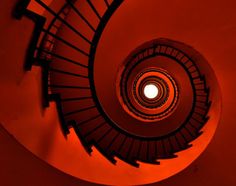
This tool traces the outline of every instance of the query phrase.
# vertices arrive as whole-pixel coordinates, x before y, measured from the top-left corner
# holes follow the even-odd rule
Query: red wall
[[[231,0],[219,0],[213,1],[209,0],[191,1],[184,0],[176,1],[158,1],[154,0],[144,1],[137,1],[131,0],[125,2],[112,20],[103,37],[104,44],[113,37],[113,41],[122,46],[121,37],[130,43],[130,48],[156,36],[165,37],[186,42],[196,48],[207,58],[215,73],[221,88],[222,100],[222,115],[215,136],[204,153],[186,169],[174,176],[157,184],[170,186],[187,185],[212,185],[217,186],[223,185],[232,186],[236,184],[234,173],[236,165],[235,155],[236,155],[234,135],[236,128],[234,118],[236,101],[234,95],[236,90],[234,83],[236,68],[236,58],[235,54],[236,40],[236,22],[235,1]],[[107,162],[96,152],[92,158],[85,153],[73,131],[66,141],[61,133],[54,104],[52,102],[50,109],[43,110],[41,106],[41,77],[40,68],[35,68],[30,72],[24,72],[22,66],[24,62],[26,50],[34,24],[26,18],[19,21],[11,18],[11,12],[16,1],[0,1],[0,35],[0,61],[0,81],[1,85],[0,102],[2,106],[0,112],[0,121],[7,130],[16,137],[19,142],[50,164],[69,172],[79,171],[77,166],[68,166],[79,162],[88,169],[82,173],[82,178],[87,178],[88,171],[97,166],[103,166],[104,170],[115,171],[114,166]],[[9,136],[5,130],[1,128],[1,153],[0,157],[1,167],[0,175],[3,185],[71,185],[76,184],[81,185],[85,184],[47,165],[23,148]],[[160,26],[154,26],[149,18],[155,18]],[[143,35],[142,39],[137,39],[139,35]],[[124,50],[123,51],[123,57],[127,56]],[[109,33],[117,34],[110,37]],[[132,176],[126,174],[127,178]],[[66,160],[65,157],[72,157]],[[122,168],[119,173],[122,174]],[[96,175],[92,176],[96,179]]]

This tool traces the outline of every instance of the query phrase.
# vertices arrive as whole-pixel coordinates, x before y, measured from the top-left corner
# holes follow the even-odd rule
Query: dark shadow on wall
[[[0,185],[5,186],[16,186],[14,185],[23,186],[54,186],[52,185],[59,186],[76,186],[80,185],[87,186],[97,185],[99,184],[94,184],[75,178],[60,171],[54,168],[46,163],[35,156],[14,139],[14,137],[8,133],[0,123],[0,162],[1,166],[0,171]]]

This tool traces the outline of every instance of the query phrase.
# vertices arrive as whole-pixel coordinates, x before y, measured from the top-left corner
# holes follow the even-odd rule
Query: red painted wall
[[[113,41],[122,46],[122,42],[118,42],[120,37],[129,43],[131,48],[150,38],[156,37],[156,33],[160,37],[167,37],[185,42],[193,46],[207,58],[215,73],[221,87],[222,101],[222,111],[221,120],[215,135],[205,152],[185,170],[178,174],[156,185],[196,185],[217,186],[223,185],[232,186],[236,184],[236,179],[234,175],[234,170],[236,166],[234,132],[236,128],[234,118],[236,101],[234,95],[235,90],[234,83],[234,75],[236,71],[235,57],[236,37],[236,22],[235,1],[231,0],[221,1],[189,1],[185,0],[175,1],[140,1],[129,0],[125,2],[108,28],[105,34],[113,33]],[[22,144],[40,157],[57,168],[60,161],[64,171],[78,171],[76,165],[72,168],[65,157],[70,157],[71,164],[79,162],[88,169],[81,174],[86,178],[89,170],[94,167],[94,162],[112,172],[112,165],[104,160],[96,151],[92,158],[87,155],[73,131],[66,141],[61,132],[55,107],[52,102],[50,109],[43,110],[41,106],[41,77],[40,68],[34,67],[31,72],[24,72],[22,67],[25,57],[25,53],[33,27],[33,22],[25,18],[19,21],[14,19],[10,14],[17,0],[0,2],[0,26],[0,61],[0,82],[1,86],[0,101],[2,106],[0,110],[0,121],[7,130]],[[1,130],[1,165],[0,177],[4,185],[52,185],[85,184],[50,167],[39,160],[11,139],[7,133]],[[156,17],[159,26],[153,26],[150,18]],[[43,172],[42,179],[37,179],[38,172]],[[139,39],[138,35],[143,35],[143,39]],[[106,39],[104,34],[104,41],[110,41]],[[22,162],[26,162],[26,168]],[[102,177],[95,174],[94,177]],[[23,174],[22,169],[26,170]]]

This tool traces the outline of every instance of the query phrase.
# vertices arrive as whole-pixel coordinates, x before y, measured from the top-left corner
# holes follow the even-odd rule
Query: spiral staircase
[[[44,105],[47,106],[49,101],[56,101],[61,122],[65,135],[69,135],[69,128],[73,127],[88,153],[92,152],[91,147],[95,146],[106,158],[115,163],[114,155],[135,166],[138,166],[137,160],[144,162],[158,164],[158,159],[174,158],[176,152],[187,149],[191,146],[190,142],[197,138],[201,133],[201,129],[208,119],[208,111],[210,107],[209,94],[209,88],[206,82],[205,77],[198,68],[199,55],[185,44],[165,39],[158,39],[145,44],[131,54],[128,60],[129,65],[125,64],[123,68],[134,68],[139,63],[147,64],[148,59],[156,59],[156,65],[150,69],[149,64],[141,68],[154,73],[161,65],[166,71],[163,61],[170,59],[179,64],[184,70],[191,84],[190,90],[184,90],[183,86],[186,82],[178,79],[178,88],[181,91],[176,90],[172,99],[170,95],[171,89],[177,89],[177,85],[163,85],[163,94],[168,93],[163,99],[171,99],[171,106],[166,106],[169,109],[161,108],[155,112],[155,108],[165,106],[165,102],[154,104],[153,108],[149,109],[151,113],[145,111],[146,107],[142,110],[139,105],[134,115],[151,119],[152,124],[145,124],[146,120],[142,120],[140,126],[136,126],[135,130],[131,132],[124,129],[122,125],[136,125],[135,122],[127,124],[128,123],[119,124],[123,121],[114,121],[104,110],[96,94],[96,89],[94,81],[94,63],[97,46],[103,30],[110,18],[123,1],[107,1],[97,3],[94,1],[85,1],[96,18],[96,21],[91,21],[82,13],[78,2],[68,0],[58,12],[52,9],[40,0],[35,1],[54,17],[46,29],[44,25],[46,19],[34,13],[32,17],[37,17],[34,39],[32,42],[32,48],[35,47],[35,51],[29,51],[29,59],[26,64],[26,69],[29,71],[32,65],[39,65],[43,69],[42,73],[44,92]],[[188,97],[193,97],[190,101],[189,111],[185,109],[183,101],[176,105],[188,91]],[[18,14],[24,14],[26,5],[24,0],[18,7]],[[187,115],[184,119],[177,119],[180,114],[175,112],[174,109],[183,110],[182,114]],[[58,34],[60,27],[66,30],[67,34],[63,37]],[[128,92],[132,84],[126,85],[118,85],[118,93],[121,86],[126,86],[123,91]],[[77,20],[72,23],[69,22],[70,14],[73,16],[77,15]],[[158,74],[154,75],[146,74],[146,77],[153,77],[160,78],[164,81],[163,77]],[[80,21],[84,23],[86,27],[81,29],[76,25],[72,25],[76,23],[80,25]],[[133,95],[126,95],[129,97],[124,98],[126,102],[130,102]],[[74,53],[73,57],[58,51],[62,50],[68,53]],[[164,125],[166,128],[168,122],[168,129],[159,134]],[[137,131],[146,131],[147,134],[140,135]],[[129,81],[123,74],[121,81]],[[164,57],[167,59],[161,59],[162,63],[158,62],[159,57]],[[27,16],[31,16],[32,12],[26,12]],[[74,35],[74,41],[71,40],[71,35]],[[104,74],[109,69],[103,69]],[[172,74],[178,73],[173,69]],[[155,122],[156,116],[160,118]],[[58,45],[64,45],[58,49]],[[175,68],[173,65],[168,69]],[[152,100],[149,106],[153,105]],[[133,71],[128,73],[138,73]],[[151,80],[146,80],[147,84]],[[175,123],[172,121],[175,117]],[[121,113],[119,117],[123,117]],[[171,63],[166,61],[167,64]]]
[[[157,36],[148,40],[142,41],[128,48],[123,54],[122,60],[110,57],[113,53],[109,53],[106,43],[102,46],[106,33],[110,30],[109,22],[123,4],[124,0],[87,0],[83,2],[79,0],[60,0],[59,6],[55,8],[42,0],[34,0],[35,4],[46,12],[43,16],[29,8],[30,0],[20,0],[13,11],[14,18],[20,21],[26,17],[34,22],[34,30],[27,50],[24,68],[29,74],[34,67],[41,68],[42,109],[50,109],[52,103],[55,103],[63,135],[66,139],[74,132],[87,153],[92,157],[95,149],[115,166],[118,161],[122,161],[136,168],[140,168],[141,163],[145,163],[160,167],[164,160],[178,159],[180,154],[194,147],[194,142],[204,133],[210,119],[215,117],[214,112],[216,96],[215,91],[217,82],[207,59],[198,51],[186,43],[172,39]],[[153,99],[149,99],[144,92],[144,87],[151,84],[158,88],[158,95]],[[114,51],[118,51],[120,46],[112,44],[108,47],[118,48]],[[108,40],[112,43],[112,36]]]

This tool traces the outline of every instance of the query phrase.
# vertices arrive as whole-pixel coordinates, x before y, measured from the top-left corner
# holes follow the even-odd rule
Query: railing
[[[98,18],[99,22],[97,28],[83,15],[75,5],[76,0],[65,0],[65,4],[58,12],[54,11],[51,7],[46,5],[42,0],[35,0],[37,3],[53,16],[53,19],[47,28],[45,28],[45,18],[25,9],[29,1],[25,0],[18,4],[15,16],[19,19],[23,14],[35,21],[35,28],[31,42],[27,53],[26,70],[30,70],[32,65],[42,66],[42,69],[44,106],[48,106],[50,100],[56,101],[59,115],[65,135],[69,133],[69,127],[73,127],[79,137],[84,145],[88,152],[91,152],[91,145],[97,146],[104,155],[114,163],[113,155],[115,155],[133,165],[138,166],[134,158],[128,159],[131,150],[126,153],[126,158],[119,153],[127,140],[131,138],[134,141],[130,142],[130,148],[135,146],[135,139],[139,144],[138,149],[143,143],[148,144],[147,150],[151,146],[154,141],[158,143],[158,148],[162,148],[163,152],[159,152],[158,158],[169,158],[174,157],[175,152],[188,148],[190,142],[201,134],[200,129],[206,122],[208,118],[207,115],[210,105],[209,98],[209,88],[207,87],[205,77],[201,75],[199,68],[189,56],[185,59],[186,54],[176,48],[172,49],[171,54],[174,60],[180,64],[184,68],[190,79],[194,93],[192,109],[185,121],[178,129],[164,136],[149,138],[142,137],[134,134],[131,134],[117,126],[107,115],[100,104],[96,93],[93,72],[95,55],[98,43],[102,33],[107,23],[113,14],[124,0],[115,0],[110,3],[106,0],[104,2],[107,8],[104,15],[100,15],[93,3],[89,0],[86,1],[94,14]],[[50,81],[50,73],[56,73],[65,74],[69,76],[78,77],[89,80],[89,86],[74,86],[54,84]],[[60,42],[84,56],[88,59],[88,64],[84,64],[78,61],[54,52],[53,48],[55,40]],[[58,36],[57,32],[61,25],[65,26],[90,46],[90,50],[86,51],[73,44],[62,37]],[[72,73],[61,69],[57,69],[50,66],[53,58],[57,58],[62,60],[66,63],[70,63],[88,70],[88,76]],[[69,11],[74,11],[94,34],[92,39],[87,38],[83,33],[65,19]],[[91,96],[87,96],[66,98],[61,98],[59,94],[53,94],[50,88],[73,89],[80,89],[91,90]],[[63,111],[62,104],[69,102],[77,101],[79,100],[93,100],[94,104],[85,108],[80,109],[68,112]],[[78,113],[87,111],[96,108],[100,112],[84,121],[80,122],[73,120],[66,122],[65,117]],[[96,131],[107,125],[107,131],[97,141],[93,140],[85,140]],[[97,124],[92,130],[82,134],[80,128],[93,121],[99,118],[105,119]],[[110,134],[114,128],[117,132],[112,138],[106,149],[100,148],[99,144],[104,138]],[[110,148],[117,139],[123,140],[116,152],[108,152]],[[153,46],[153,49],[158,50],[164,55],[169,46],[163,44],[158,46]],[[143,158],[142,161],[154,163],[154,159]],[[195,132],[191,132],[194,128]],[[122,135],[126,137],[121,138]]]

